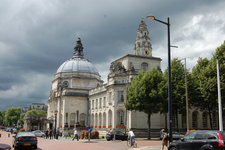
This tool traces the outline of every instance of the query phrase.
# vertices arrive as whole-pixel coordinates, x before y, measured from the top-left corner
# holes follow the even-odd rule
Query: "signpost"
[[[92,129],[93,128],[89,127],[87,129],[89,133],[88,134],[88,141],[90,141],[90,135],[92,131]]]

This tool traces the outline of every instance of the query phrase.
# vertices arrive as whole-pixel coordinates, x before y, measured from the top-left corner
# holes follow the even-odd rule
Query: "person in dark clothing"
[[[46,129],[45,134],[46,139],[48,139],[49,133],[48,129],[47,131]]]
[[[53,137],[53,131],[51,130],[50,129],[49,134],[50,139],[54,138]]]

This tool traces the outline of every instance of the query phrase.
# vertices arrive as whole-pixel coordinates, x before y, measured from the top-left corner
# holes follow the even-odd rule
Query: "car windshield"
[[[196,132],[191,132],[189,133],[184,136],[184,140],[193,140],[196,134]]]
[[[217,134],[216,133],[218,132],[210,132],[204,131],[206,132],[191,132],[184,136],[184,140],[196,140],[211,139],[217,139]]]
[[[31,132],[19,132],[16,136],[18,137],[23,136],[36,136]]]

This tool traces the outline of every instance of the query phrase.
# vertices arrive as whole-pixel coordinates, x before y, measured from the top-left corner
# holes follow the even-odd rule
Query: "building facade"
[[[102,85],[103,81],[100,78],[100,76],[96,69],[91,62],[84,58],[83,47],[80,39],[78,39],[77,43],[74,49],[74,54],[72,58],[64,62],[58,69],[52,82],[52,86],[48,103],[48,110],[47,117],[50,121],[48,127],[49,128],[53,128],[55,127],[67,130],[72,129],[77,126],[85,127],[88,126],[88,102],[89,90],[98,86]]]
[[[98,130],[104,134],[111,129],[123,130],[126,131],[130,129],[134,130],[137,136],[146,137],[147,135],[147,116],[145,113],[136,111],[127,111],[123,104],[126,102],[126,90],[134,77],[141,71],[145,72],[154,68],[161,70],[161,58],[153,57],[151,43],[148,30],[144,20],[142,19],[138,28],[136,40],[134,44],[134,50],[133,54],[127,54],[111,62],[109,69],[110,71],[107,79],[107,83],[103,84],[99,74],[95,67],[88,60],[84,58],[83,47],[80,39],[79,38],[74,49],[74,54],[72,58],[64,62],[58,69],[52,82],[52,86],[48,103],[47,119],[49,120],[48,128],[59,128],[63,131],[72,131],[75,127],[85,128],[90,126],[94,129]],[[193,108],[189,110],[189,123],[190,129],[209,129],[209,117],[207,113],[199,111]],[[169,114],[160,114],[158,113],[151,116],[151,132],[153,132],[152,136],[158,137],[161,128],[167,128],[168,123],[167,116]],[[186,117],[182,115],[178,115],[178,126],[173,127],[181,130],[186,128]],[[217,127],[217,118],[214,116],[214,126]]]

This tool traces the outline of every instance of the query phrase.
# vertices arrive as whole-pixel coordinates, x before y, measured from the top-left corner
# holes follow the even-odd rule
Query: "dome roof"
[[[99,74],[97,70],[92,63],[87,60],[83,58],[76,58],[74,57],[64,62],[58,69],[56,73],[65,72],[86,72],[96,74],[100,75]]]

